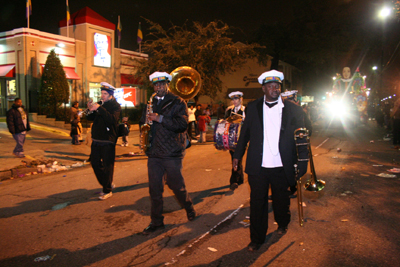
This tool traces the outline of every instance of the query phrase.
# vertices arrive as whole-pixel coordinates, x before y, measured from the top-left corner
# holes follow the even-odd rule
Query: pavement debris
[[[385,178],[397,178],[397,176],[393,174],[381,173],[376,175],[377,176]]]
[[[52,256],[48,255],[35,258],[34,260],[35,262],[39,262],[44,261],[51,260],[57,255],[55,254]]]
[[[400,173],[400,168],[391,168],[393,169],[389,169],[388,172],[396,173]]]
[[[209,250],[213,252],[217,252],[218,250],[214,248],[210,247],[208,247],[208,251]]]

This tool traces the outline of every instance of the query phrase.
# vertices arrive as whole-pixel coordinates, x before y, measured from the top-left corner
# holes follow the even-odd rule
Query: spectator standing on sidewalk
[[[70,110],[71,119],[70,120],[71,124],[74,119],[75,119],[75,115],[78,115],[80,118],[80,112],[83,110],[79,108],[79,102],[77,101],[75,101],[72,106]],[[83,131],[82,125],[79,118],[78,125],[78,141],[82,142],[83,139],[82,134],[82,129]]]
[[[14,155],[21,158],[25,157],[24,152],[23,146],[25,141],[26,133],[27,131],[31,130],[29,122],[28,113],[25,109],[20,98],[16,98],[10,110],[7,111],[6,119],[7,121],[7,126],[9,130],[16,142],[16,145],[13,151]]]
[[[392,117],[393,121],[393,146],[395,149],[399,149],[400,147],[400,98],[395,101],[394,106],[391,112]]]
[[[205,113],[206,114],[199,115],[198,118],[198,126],[200,134],[199,143],[205,143],[206,141],[207,124],[210,124],[211,119],[210,116]]]
[[[196,133],[197,123],[195,114],[196,110],[196,108],[194,108],[194,105],[190,105],[189,109],[188,110],[188,133],[191,140],[196,139],[195,137]],[[195,130],[195,134],[193,136],[193,130]]]
[[[117,127],[119,127],[118,131],[120,135],[122,138],[122,142],[121,146],[127,147],[128,145],[128,137],[130,130],[130,125],[128,121],[128,117],[123,117],[122,119],[122,123]]]
[[[80,125],[79,127],[80,122],[79,115],[75,113],[74,118],[71,122],[71,130],[70,135],[72,138],[72,144],[75,145],[80,145],[79,138],[79,132],[81,132]]]

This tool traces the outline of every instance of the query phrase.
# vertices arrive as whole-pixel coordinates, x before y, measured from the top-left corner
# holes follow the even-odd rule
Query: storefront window
[[[16,85],[15,80],[8,80],[6,81],[7,85],[7,95],[9,96],[16,95]]]
[[[89,83],[89,98],[96,102],[100,101],[101,97],[101,92],[100,87],[101,87],[100,83]]]

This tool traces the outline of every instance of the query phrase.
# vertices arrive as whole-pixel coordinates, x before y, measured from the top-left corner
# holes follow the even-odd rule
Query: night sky
[[[217,19],[226,23],[233,29],[235,34],[233,38],[244,42],[251,38],[251,33],[262,23],[290,18],[286,6],[293,0],[271,0],[242,1],[236,0],[199,0],[195,1],[179,0],[170,1],[152,0],[117,0],[113,1],[85,0],[69,0],[69,8],[71,14],[87,6],[117,26],[119,15],[121,19],[122,29],[121,49],[137,50],[136,36],[139,20],[142,24],[142,30],[145,41],[147,33],[145,29],[148,25],[143,18],[148,19],[161,25],[166,29],[174,25],[181,26],[187,21],[190,26],[194,20],[206,24]],[[51,33],[58,33],[58,22],[66,17],[66,0],[32,0],[32,14],[30,18],[30,28]],[[27,21],[25,15],[25,0],[15,0],[9,1],[1,0],[0,27],[0,32],[22,27],[27,27]]]
[[[310,8],[310,16],[314,16],[312,12],[324,13],[331,12],[330,10],[315,10],[313,3],[317,3],[321,0],[250,0],[246,1],[232,0],[198,0],[194,1],[186,0],[116,0],[112,1],[92,0],[69,0],[69,8],[71,14],[87,6],[117,26],[119,15],[122,23],[122,36],[120,48],[134,51],[138,51],[137,36],[138,23],[141,22],[144,41],[146,40],[147,29],[148,25],[144,18],[160,24],[167,30],[173,25],[182,26],[185,22],[191,27],[193,20],[206,24],[215,20],[220,20],[228,24],[234,33],[232,37],[234,41],[240,41],[244,43],[250,42],[254,32],[261,24],[284,23],[290,21],[296,11],[292,7],[293,3],[305,2]],[[30,19],[30,27],[45,32],[58,34],[58,22],[66,17],[66,0],[31,0],[33,9]],[[322,0],[333,6],[339,6],[344,9],[350,10],[350,14],[356,18],[359,23],[353,27],[363,27],[371,30],[371,34],[380,36],[381,21],[377,18],[377,11],[382,6],[383,0]],[[0,0],[0,32],[6,31],[27,26],[25,11],[26,0]],[[400,39],[398,21],[393,18],[386,23],[386,42],[392,46],[387,48],[388,59]],[[332,64],[332,72],[336,69],[341,69],[344,65],[354,66],[356,61],[361,61],[362,54],[349,53]],[[380,61],[373,57],[364,59],[365,64],[362,68],[367,69],[366,63],[370,65]],[[326,73],[327,76],[334,75],[334,73]],[[372,55],[370,50],[368,55]]]

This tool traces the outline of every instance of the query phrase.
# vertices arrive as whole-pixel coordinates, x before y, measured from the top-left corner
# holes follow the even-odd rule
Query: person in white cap
[[[243,117],[244,120],[245,116],[245,108],[242,104],[243,97],[243,93],[239,91],[234,91],[236,92],[231,92],[228,96],[232,101],[233,105],[229,106],[225,112],[224,120],[225,119],[226,119],[237,114]],[[233,191],[238,188],[239,185],[243,184],[244,180],[244,175],[243,171],[242,160],[239,160],[237,169],[235,171],[232,167],[232,170],[230,180],[230,189]],[[233,155],[234,151],[230,150],[229,151],[229,152],[231,156],[231,160],[233,161]]]
[[[148,77],[153,84],[156,95],[153,100],[153,113],[148,114],[144,112],[141,120],[142,125],[146,120],[146,116],[153,122],[150,129],[150,147],[145,151],[148,158],[148,168],[149,190],[151,201],[151,221],[148,227],[143,230],[142,234],[147,235],[160,229],[164,229],[163,200],[164,184],[166,183],[174,193],[179,203],[186,211],[187,217],[189,221],[195,220],[196,214],[192,201],[186,189],[184,179],[181,172],[182,168],[182,162],[186,147],[186,132],[188,124],[188,111],[186,103],[183,99],[169,92],[169,84],[172,76],[165,72],[155,72]]]
[[[264,242],[268,227],[268,191],[271,186],[272,198],[272,203],[275,220],[279,226],[277,231],[279,235],[285,234],[291,218],[290,213],[290,186],[296,185],[296,180],[306,173],[308,154],[307,146],[299,146],[299,159],[306,159],[299,162],[296,151],[296,144],[294,138],[294,131],[299,128],[304,128],[304,113],[301,107],[290,101],[281,101],[281,86],[284,76],[282,72],[272,70],[263,73],[258,79],[264,93],[264,96],[252,102],[247,106],[246,115],[239,139],[233,158],[233,168],[237,169],[239,160],[243,157],[249,142],[245,172],[248,174],[248,181],[251,189],[250,198],[250,237],[251,241],[248,247],[249,251],[257,251]],[[299,173],[295,176],[294,164],[298,164]]]
[[[101,101],[98,103],[92,103],[91,100],[88,104],[89,113],[86,119],[93,121],[91,132],[92,136],[91,153],[90,157],[93,170],[99,183],[102,185],[103,189],[99,199],[104,200],[112,196],[112,189],[114,188],[113,179],[115,156],[115,150],[116,142],[118,137],[117,132],[118,123],[121,110],[120,106],[114,97],[115,88],[111,85],[105,82],[101,82]]]

